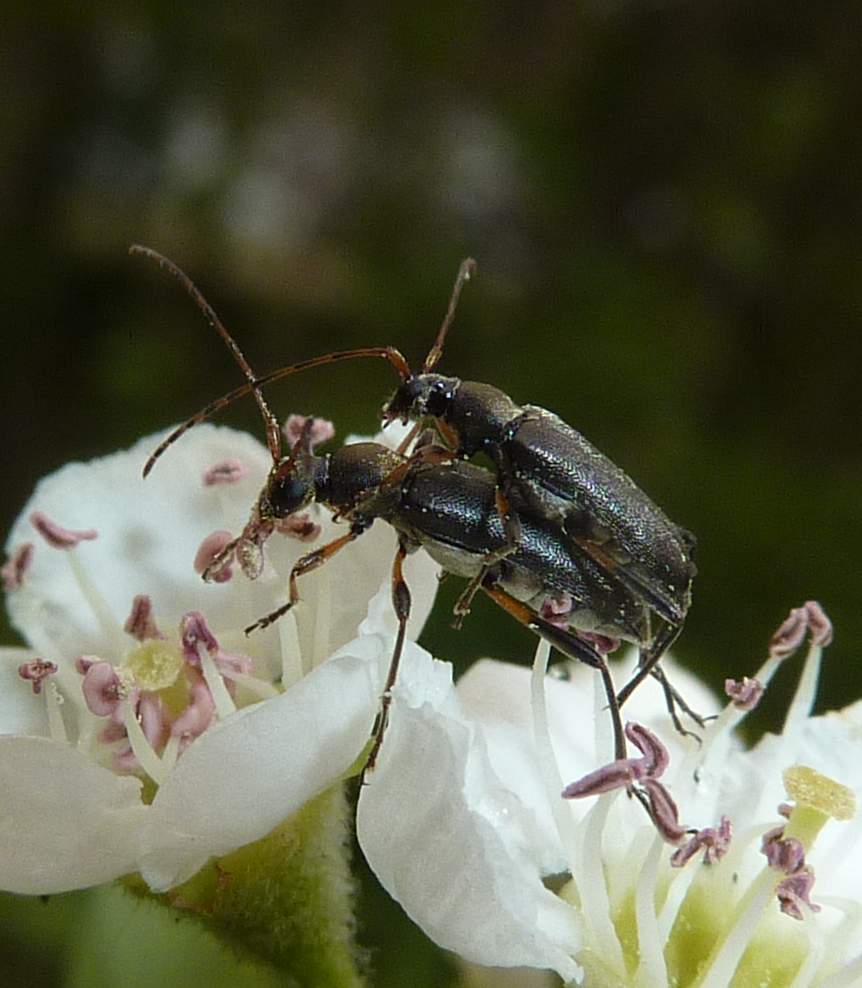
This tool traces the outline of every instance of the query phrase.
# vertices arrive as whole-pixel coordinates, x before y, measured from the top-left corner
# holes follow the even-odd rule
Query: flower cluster
[[[555,970],[565,981],[589,986],[843,988],[862,979],[862,906],[858,891],[862,831],[853,795],[862,785],[862,702],[826,716],[812,716],[819,666],[832,629],[820,606],[810,602],[792,612],[771,641],[766,661],[754,675],[725,685],[729,701],[697,740],[671,732],[661,695],[647,683],[628,701],[626,735],[639,754],[609,762],[612,741],[599,677],[567,664],[548,674],[548,645],[538,646],[532,671],[484,659],[453,685],[452,668],[406,640],[384,745],[361,790],[357,810],[358,841],[381,883],[433,940],[477,964]],[[389,597],[394,537],[382,524],[301,581],[302,603],[272,625],[246,637],[242,630],[283,603],[288,574],[309,540],[334,538],[333,522],[319,510],[263,534],[244,521],[270,465],[265,450],[244,434],[201,426],[143,484],[139,469],[160,436],[88,465],[72,464],[42,482],[12,531],[3,573],[10,615],[31,647],[0,650],[0,783],[4,791],[0,887],[31,894],[79,888],[138,871],[154,890],[169,889],[191,878],[209,859],[258,841],[318,794],[363,764],[397,630]],[[782,732],[745,751],[735,729],[807,636],[810,648]],[[419,552],[408,561],[414,638],[430,608],[436,586],[436,568]],[[708,711],[716,702],[698,681],[665,659],[664,667],[693,708]],[[636,659],[631,655],[617,670],[628,677]]]

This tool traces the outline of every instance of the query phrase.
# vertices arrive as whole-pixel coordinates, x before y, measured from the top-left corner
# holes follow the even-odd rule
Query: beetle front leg
[[[354,524],[346,534],[316,549],[302,557],[294,564],[289,576],[289,598],[286,603],[249,626],[245,630],[246,636],[255,630],[264,629],[273,623],[289,611],[299,600],[297,581],[298,577],[317,568],[322,565],[345,546],[354,541],[367,529],[365,525]]]
[[[374,741],[363,773],[373,771],[387,725],[392,698],[392,691],[395,685],[406,633],[406,629],[411,609],[411,595],[403,574],[403,563],[407,553],[407,546],[400,537],[392,569],[391,582],[392,601],[398,623],[398,632],[381,699],[381,706],[373,733]]]

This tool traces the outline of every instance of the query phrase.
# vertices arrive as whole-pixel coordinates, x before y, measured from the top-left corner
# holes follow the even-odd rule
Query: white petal
[[[0,889],[27,894],[55,893],[98,884],[134,870],[139,830],[148,811],[140,802],[140,781],[130,777],[121,777],[100,767],[75,748],[43,738],[0,736]]]
[[[535,840],[532,814],[505,787],[489,764],[483,738],[469,722],[460,718],[449,680],[451,667],[435,663],[416,647],[406,650],[404,666],[378,765],[360,796],[357,820],[358,838],[369,863],[386,889],[433,940],[471,960],[486,965],[554,967],[566,978],[574,977],[578,969],[571,959],[581,942],[574,912],[542,886],[530,843]]]
[[[365,618],[369,603],[384,583],[386,588],[386,626],[394,631],[396,621],[391,603],[390,576],[397,545],[395,531],[379,519],[368,532],[344,548],[319,569],[302,577],[297,583],[303,604],[296,610],[304,653],[314,653],[318,662],[355,638],[359,624]],[[403,574],[411,592],[412,604],[407,634],[414,639],[418,637],[432,607],[438,584],[437,575],[439,568],[424,552],[420,551],[406,560]],[[281,574],[279,593],[284,595],[291,566],[299,556],[298,546],[306,553],[346,533],[346,526],[333,524],[324,513],[323,532],[319,540],[309,546],[275,536],[269,547],[269,556]],[[320,607],[329,608],[325,621],[326,641],[313,641],[321,627]]]
[[[457,683],[458,696],[466,711],[483,725],[493,738],[489,752],[496,770],[527,804],[539,806],[546,803],[535,754],[530,696],[530,669],[492,660],[476,662]],[[554,748],[563,779],[573,781],[612,758],[612,749],[596,750],[596,672],[584,666],[573,664],[569,681],[548,677],[545,683],[548,716]],[[695,744],[679,737],[672,728],[661,689],[655,681],[648,681],[635,691],[624,709],[625,720],[643,724],[656,730],[670,750],[672,762],[675,766]],[[669,658],[662,662],[670,679],[695,710],[708,715],[716,711],[717,703],[712,692]],[[633,651],[621,661],[612,663],[612,671],[617,684],[623,684],[633,672],[637,654]],[[601,711],[600,733],[610,745],[610,718],[606,711]]]
[[[35,543],[34,560],[22,587],[6,596],[14,625],[28,638],[42,640],[47,633],[60,654],[69,655],[105,650],[106,638],[71,573],[69,552],[52,549],[37,536],[28,520],[32,511],[39,510],[64,527],[74,529],[96,528],[100,537],[73,550],[120,629],[136,593],[151,594],[158,620],[173,630],[183,612],[194,609],[219,613],[224,626],[241,626],[248,616],[246,600],[229,584],[207,586],[193,570],[193,560],[202,539],[216,529],[240,530],[265,476],[269,461],[263,447],[248,435],[206,424],[195,429],[158,463],[146,481],[141,478],[142,465],[164,434],[143,438],[133,448],[86,463],[71,463],[41,481],[12,530],[8,550],[28,540]],[[249,467],[249,475],[235,484],[205,487],[200,479],[208,467],[225,458],[237,458]]]
[[[44,696],[34,694],[30,683],[22,679],[18,674],[18,668],[22,663],[36,659],[36,654],[24,648],[0,648],[0,734],[5,735],[25,734],[39,736],[46,736],[48,732],[48,724]]]
[[[184,881],[209,857],[222,854],[261,837],[340,777],[354,762],[369,738],[378,705],[379,687],[377,664],[346,654],[319,667],[280,697],[242,710],[206,732],[181,756],[174,771],[155,797],[145,841],[141,872],[153,888],[164,889]]]

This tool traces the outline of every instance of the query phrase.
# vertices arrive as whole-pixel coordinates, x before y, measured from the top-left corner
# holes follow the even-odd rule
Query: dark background
[[[170,255],[192,275],[261,372],[333,348],[390,343],[418,364],[433,341],[459,260],[472,253],[480,269],[464,296],[440,370],[498,385],[519,400],[552,407],[627,470],[672,518],[698,534],[700,576],[678,656],[714,684],[754,669],[786,609],[811,596],[822,601],[837,625],[823,677],[822,707],[841,706],[860,694],[862,618],[852,584],[862,543],[858,521],[862,270],[859,183],[859,12],[849,4],[628,2],[593,0],[582,3],[335,4],[213,5],[203,14],[161,3],[11,7],[3,31],[0,173],[3,357],[0,374],[6,417],[0,515],[8,528],[38,478],[69,460],[108,452],[179,419],[239,383],[238,370],[193,306],[169,278],[125,251],[136,240]],[[359,362],[309,373],[270,390],[276,409],[328,415],[341,431],[373,431],[376,412],[395,382],[384,364]],[[525,662],[533,641],[487,601],[480,601],[461,633],[449,629],[447,611],[458,588],[447,586],[423,641],[439,656],[462,664],[485,653]],[[97,895],[39,903],[4,902],[14,935],[3,963],[12,965],[22,936],[59,984],[85,984],[61,958],[79,927],[61,917],[96,913]],[[445,964],[368,886],[361,939],[378,952],[379,985],[396,984],[415,965],[412,985],[448,984]],[[776,727],[794,677],[784,676],[765,705],[759,725]],[[260,432],[252,403],[243,403],[221,419]],[[51,929],[54,952],[36,948],[36,930]],[[141,981],[148,965],[128,962]]]

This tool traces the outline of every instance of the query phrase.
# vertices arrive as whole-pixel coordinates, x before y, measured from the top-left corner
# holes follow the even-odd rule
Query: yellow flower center
[[[148,639],[131,651],[126,658],[124,668],[133,678],[135,684],[144,690],[154,692],[169,688],[176,682],[183,668],[183,658],[178,648],[161,639]]]

